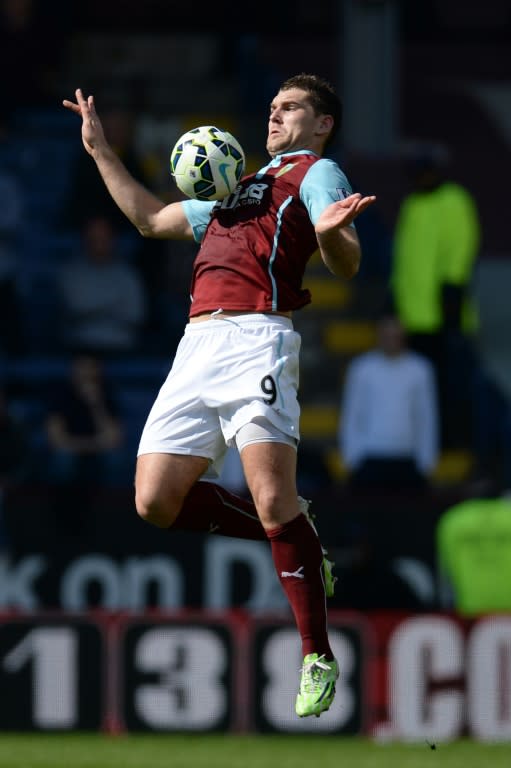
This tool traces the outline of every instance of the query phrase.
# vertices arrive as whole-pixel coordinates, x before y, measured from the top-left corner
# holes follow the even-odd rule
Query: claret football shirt
[[[202,244],[194,262],[191,290],[190,317],[219,309],[256,312],[287,311],[298,309],[311,301],[310,291],[301,287],[307,262],[318,247],[313,226],[326,206],[351,194],[351,188],[345,175],[335,161],[323,158],[308,150],[278,155],[255,174],[245,176],[231,195],[216,203],[188,200],[182,203],[197,242]]]

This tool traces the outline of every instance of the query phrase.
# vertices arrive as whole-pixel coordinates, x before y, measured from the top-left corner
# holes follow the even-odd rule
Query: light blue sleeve
[[[216,202],[193,200],[195,199],[185,199],[182,203],[185,215],[193,231],[194,240],[199,243],[201,242],[210,219],[211,211]]]
[[[322,158],[312,165],[302,181],[300,189],[300,198],[308,210],[311,221],[315,224],[323,210],[330,204],[343,199],[352,194],[352,188],[346,176],[335,161],[326,158]]]

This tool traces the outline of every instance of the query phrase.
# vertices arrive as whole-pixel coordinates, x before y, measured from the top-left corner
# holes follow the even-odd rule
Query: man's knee
[[[143,455],[138,458],[135,476],[135,503],[138,515],[144,520],[160,528],[168,528],[173,524],[180,512],[184,501],[190,489],[207,467],[208,461],[204,458],[156,453]]]
[[[171,526],[179,513],[181,507],[181,503],[176,501],[170,496],[165,496],[157,490],[152,490],[147,488],[136,486],[135,493],[135,504],[138,516],[146,522],[160,528],[167,528]]]

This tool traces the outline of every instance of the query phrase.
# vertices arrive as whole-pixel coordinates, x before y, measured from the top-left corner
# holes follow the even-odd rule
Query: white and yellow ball
[[[235,190],[245,170],[245,156],[242,147],[232,134],[214,126],[209,125],[195,128],[182,135],[175,144],[170,157],[171,173],[179,190],[188,197],[205,201],[221,200]]]

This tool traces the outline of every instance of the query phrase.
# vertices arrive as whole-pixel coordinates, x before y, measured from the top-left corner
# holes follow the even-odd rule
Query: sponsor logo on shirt
[[[235,192],[215,204],[214,208],[224,210],[234,208],[238,206],[255,205],[260,205],[263,199],[264,193],[268,188],[268,185],[264,183],[253,183],[244,188],[241,184],[236,188]]]

